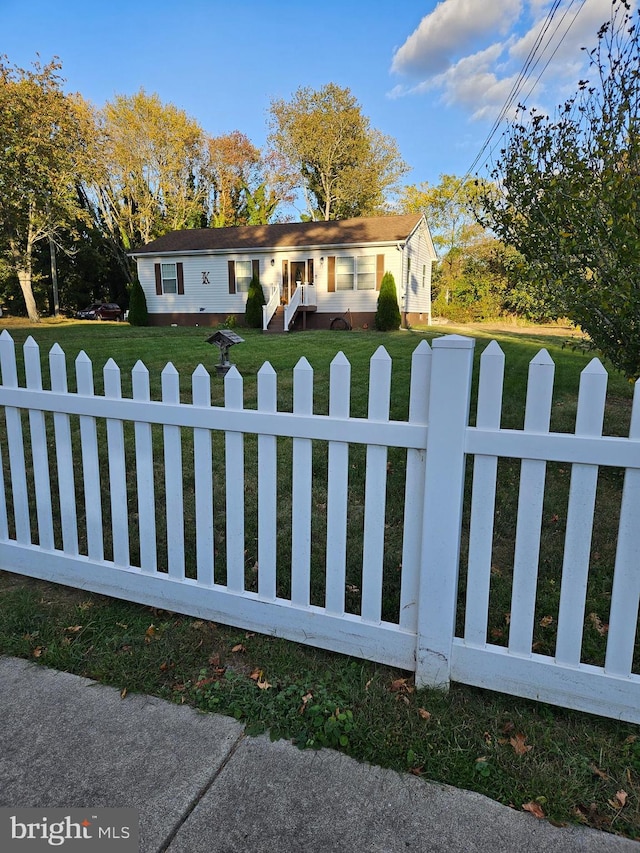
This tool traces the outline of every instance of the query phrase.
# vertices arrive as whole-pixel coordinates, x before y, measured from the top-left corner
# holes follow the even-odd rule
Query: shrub
[[[145,295],[138,278],[133,283],[130,295],[128,321],[131,325],[138,326],[148,326],[148,313]]]
[[[255,275],[251,280],[249,287],[245,311],[245,318],[248,326],[254,328],[262,328],[263,320],[263,315],[262,308],[266,302],[263,289]]]
[[[397,330],[400,326],[401,320],[400,311],[398,305],[395,281],[392,273],[386,272],[382,280],[377,303],[377,309],[375,317],[375,328],[380,331],[386,331]]]

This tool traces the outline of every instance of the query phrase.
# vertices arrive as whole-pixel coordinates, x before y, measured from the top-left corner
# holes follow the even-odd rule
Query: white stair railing
[[[284,330],[285,332],[289,331],[289,324],[293,319],[298,308],[302,303],[302,299],[304,288],[301,284],[295,290],[290,299],[289,303],[285,305],[284,316]]]
[[[269,298],[266,304],[262,307],[263,315],[263,331],[267,330],[270,321],[276,311],[279,304],[279,286],[271,286],[271,290]]]

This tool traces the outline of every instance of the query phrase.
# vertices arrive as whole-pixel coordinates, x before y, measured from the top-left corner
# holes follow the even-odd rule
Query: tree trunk
[[[40,321],[40,315],[38,311],[33,293],[32,282],[33,252],[33,241],[30,234],[25,251],[21,253],[15,244],[11,243],[11,249],[14,260],[15,269],[17,273],[27,312],[30,321],[36,323]]]
[[[37,309],[32,287],[32,272],[29,263],[29,269],[21,268],[17,270],[18,277],[25,303],[29,320],[35,323],[40,322],[40,315]]]

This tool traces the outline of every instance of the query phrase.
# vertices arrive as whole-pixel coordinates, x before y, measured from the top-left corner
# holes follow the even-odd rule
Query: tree
[[[401,319],[397,298],[397,292],[394,278],[392,272],[386,272],[382,279],[377,304],[377,308],[374,322],[376,330],[383,331],[389,331],[396,330],[400,327]]]
[[[78,193],[78,185],[88,167],[87,151],[92,128],[91,114],[79,96],[64,95],[60,74],[60,63],[53,61],[43,66],[36,62],[30,71],[8,65],[0,58],[0,247],[18,279],[29,318],[34,322],[39,320],[39,313],[33,291],[34,250],[40,241],[57,242],[61,231],[72,228],[84,215]]]
[[[408,170],[393,139],[371,128],[358,103],[349,90],[331,83],[316,91],[309,88],[298,88],[291,101],[273,100],[270,106],[270,128],[269,143],[274,157],[279,158],[282,173],[288,175],[291,185],[302,190],[308,210],[306,218],[327,220],[376,214],[384,210],[386,193],[394,190],[400,177]]]
[[[133,96],[118,96],[106,105],[99,117],[100,132],[95,149],[95,179],[86,189],[86,197],[101,228],[109,235],[111,246],[118,257],[129,281],[133,281],[133,271],[126,252],[172,230],[206,225],[206,201],[208,188],[204,174],[204,136],[199,124],[171,104],[163,104],[157,95],[147,95],[142,89]]]
[[[249,286],[245,311],[245,318],[248,326],[252,328],[262,328],[263,324],[263,317],[262,306],[265,305],[265,298],[262,286],[256,277],[252,277]]]
[[[525,109],[511,126],[500,157],[492,173],[496,184],[482,193],[480,220],[521,252],[551,311],[562,313],[587,332],[593,345],[631,379],[640,376],[640,55],[639,25],[625,1],[614,0],[611,20],[600,28],[596,47],[590,53],[590,81],[581,80],[577,92],[558,111],[554,118]]]
[[[413,185],[406,186],[402,189],[399,199],[398,206],[403,213],[424,213],[433,237],[434,245],[445,255],[454,248],[464,249],[483,236],[483,229],[476,220],[474,204],[483,185],[472,178],[460,178],[454,175],[442,174],[438,186],[424,182],[417,186]]]
[[[137,277],[132,284],[129,302],[129,308],[128,321],[130,325],[139,326],[144,326],[148,325],[148,313],[146,299],[143,289]]]
[[[244,196],[246,187],[251,184],[253,176],[260,162],[260,152],[243,133],[234,132],[207,140],[208,160],[208,175],[211,187],[210,214],[210,223],[214,228],[244,224]]]

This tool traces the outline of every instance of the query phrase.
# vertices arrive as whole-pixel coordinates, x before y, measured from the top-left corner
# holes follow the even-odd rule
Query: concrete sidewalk
[[[123,700],[116,690],[70,674],[56,672],[22,660],[0,657],[0,807],[132,807],[140,811],[140,851],[170,851],[174,853],[298,853],[394,853],[398,851],[517,853],[531,851],[640,853],[639,843],[580,827],[559,828],[525,813],[512,810],[482,796],[358,762],[334,751],[300,751],[287,742],[245,737],[242,725],[228,717],[202,713],[147,696],[129,695]]]

